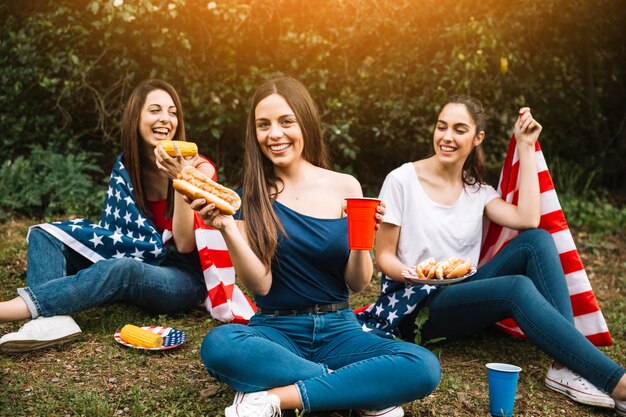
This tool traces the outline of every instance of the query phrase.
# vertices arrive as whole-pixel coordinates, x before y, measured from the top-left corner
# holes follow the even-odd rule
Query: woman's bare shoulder
[[[326,171],[326,180],[328,184],[336,189],[338,193],[347,196],[358,196],[362,195],[362,191],[360,183],[355,177],[349,174],[330,170],[323,170]]]

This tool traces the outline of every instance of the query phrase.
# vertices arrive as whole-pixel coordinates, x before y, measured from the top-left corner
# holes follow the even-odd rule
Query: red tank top
[[[152,201],[148,201],[149,208],[152,214],[152,220],[159,233],[162,233],[164,229],[172,230],[172,224],[171,226],[172,219],[166,219],[167,198],[162,200]]]

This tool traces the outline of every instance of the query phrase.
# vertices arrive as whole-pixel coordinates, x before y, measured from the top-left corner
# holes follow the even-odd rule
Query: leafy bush
[[[43,215],[48,216],[70,213],[83,215],[87,217],[99,216],[106,189],[105,185],[94,182],[93,177],[101,177],[102,169],[93,163],[95,155],[82,152],[75,155],[64,155],[36,145],[29,159],[19,155],[14,161],[5,161],[0,168],[0,213],[4,210],[17,211],[31,215],[39,216]]]
[[[602,193],[596,192],[589,192],[585,194],[563,194],[559,196],[562,207],[568,221],[569,226],[573,229],[587,233],[593,237],[599,238],[610,235],[623,236],[626,230],[626,207],[612,203],[608,196]]]
[[[199,144],[201,152],[216,162],[226,183],[236,183],[240,175],[244,119],[252,89],[261,80],[277,74],[291,74],[306,83],[320,106],[336,168],[357,175],[367,195],[376,195],[386,173],[402,163],[425,155],[431,151],[432,128],[439,105],[449,93],[467,93],[479,97],[489,110],[486,146],[489,169],[499,170],[518,107],[529,104],[544,128],[541,144],[548,161],[557,157],[595,173],[593,187],[624,190],[622,162],[626,155],[626,78],[623,70],[626,54],[623,32],[626,10],[619,2],[608,0],[529,0],[520,8],[498,0],[463,2],[455,0],[358,0],[329,2],[325,0],[226,0],[212,1],[182,0],[25,0],[0,4],[0,13],[7,18],[0,25],[0,142],[3,150],[0,162],[29,154],[31,146],[65,145],[76,152],[101,153],[96,163],[108,172],[118,151],[118,123],[126,97],[139,80],[150,77],[164,78],[178,88],[185,108],[188,136]]]
[[[594,187],[594,178],[600,174],[600,168],[587,169],[579,164],[570,162],[556,156],[549,165],[552,178],[562,206],[570,227],[595,237],[601,237],[611,235],[623,235],[626,230],[626,208],[615,198],[611,198],[606,190],[599,190]]]

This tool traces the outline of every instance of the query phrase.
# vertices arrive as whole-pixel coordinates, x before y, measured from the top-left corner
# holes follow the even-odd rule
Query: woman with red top
[[[164,140],[185,140],[182,107],[177,92],[170,84],[159,80],[147,80],[136,86],[127,103],[121,125],[122,154],[118,157],[112,172],[100,222],[94,224],[82,219],[37,225],[29,231],[28,261],[26,287],[18,289],[18,297],[0,304],[0,323],[18,320],[32,319],[17,332],[7,334],[0,338],[0,351],[7,353],[26,352],[65,342],[79,335],[82,331],[68,314],[110,302],[121,301],[136,305],[156,314],[168,314],[190,310],[207,297],[207,293],[196,248],[193,211],[178,193],[173,192],[171,182],[184,167],[191,164],[215,179],[215,166],[209,161],[198,156],[184,159],[177,147],[175,157],[169,156],[158,143]]]

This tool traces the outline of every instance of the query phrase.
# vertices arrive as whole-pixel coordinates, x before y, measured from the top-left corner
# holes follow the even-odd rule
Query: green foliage
[[[459,2],[455,0],[266,1],[256,0],[124,0],[25,0],[0,4],[0,13],[7,17],[0,26],[0,145],[4,149],[0,162],[28,155],[34,145],[81,152],[100,152],[96,162],[107,173],[118,151],[118,122],[129,91],[143,78],[156,77],[169,81],[179,90],[185,109],[188,136],[199,144],[201,152],[216,162],[227,183],[238,183],[241,168],[244,121],[251,92],[261,79],[280,74],[294,75],[307,85],[320,106],[336,169],[355,174],[364,186],[365,195],[376,195],[386,173],[402,163],[430,153],[432,128],[440,104],[451,93],[468,93],[479,97],[489,110],[486,147],[489,170],[498,172],[519,106],[529,105],[544,128],[541,144],[549,162],[553,157],[577,166],[584,172],[594,171],[593,188],[623,189],[623,161],[626,154],[626,78],[623,71],[626,54],[623,32],[626,8],[611,0],[529,0],[522,9],[498,0]]]
[[[626,207],[613,204],[605,194],[594,192],[589,192],[584,194],[568,194],[560,195],[560,201],[570,227],[579,231],[585,232],[597,238],[610,235],[624,236],[626,229]]]
[[[591,169],[587,169],[582,165],[556,157],[549,166],[555,188],[558,193],[561,205],[569,225],[572,228],[598,238],[611,235],[623,236],[626,229],[626,208],[615,199],[611,199],[606,190],[599,190],[594,187],[594,179],[601,174],[601,169],[597,166]]]
[[[24,213],[51,216],[65,213],[80,214],[91,216],[98,214],[104,199],[105,187],[94,182],[93,177],[99,177],[102,173],[102,169],[93,163],[96,156],[83,152],[77,154],[64,155],[49,149],[44,149],[37,144],[28,158],[20,156],[13,161],[5,161],[0,168],[0,210],[18,210]]]

